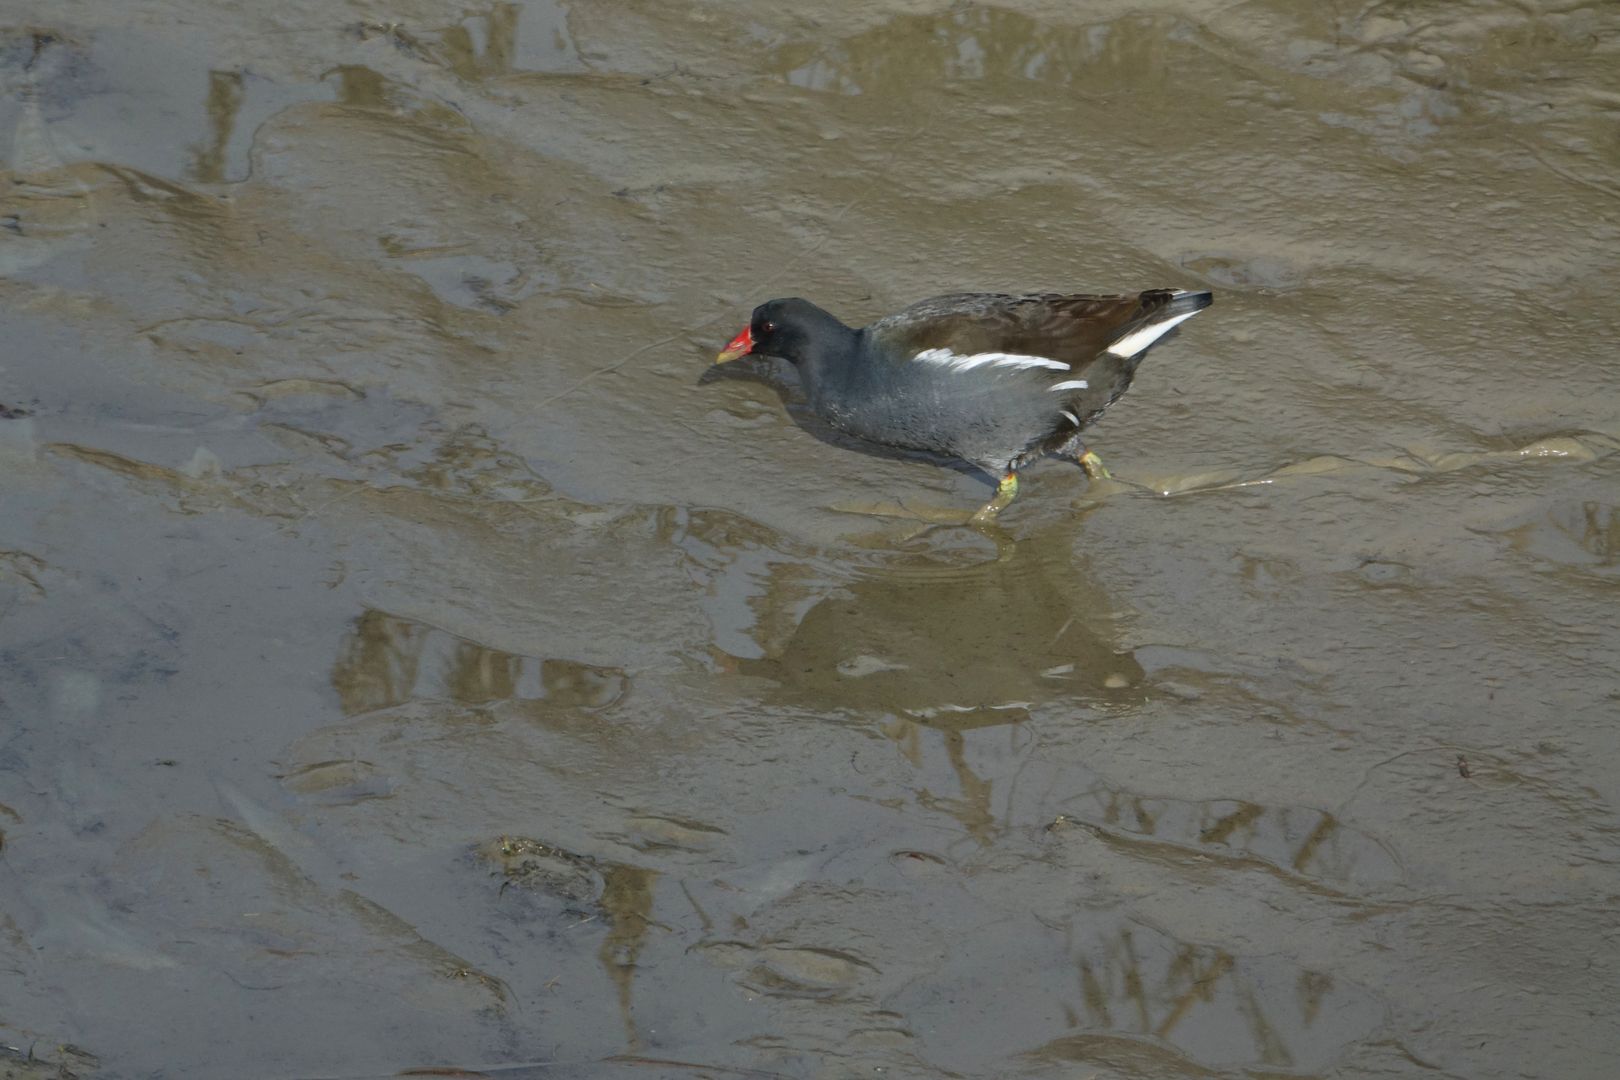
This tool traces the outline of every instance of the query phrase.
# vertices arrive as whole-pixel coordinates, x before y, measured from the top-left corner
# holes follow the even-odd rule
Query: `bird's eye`
[[[765,334],[774,333],[777,329],[776,323],[766,320],[761,326],[761,332]]]

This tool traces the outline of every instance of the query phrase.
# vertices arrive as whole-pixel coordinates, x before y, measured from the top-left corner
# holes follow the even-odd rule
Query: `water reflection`
[[[516,3],[495,3],[484,13],[442,30],[439,35],[443,55],[457,75],[470,80],[502,74],[512,70],[516,53],[518,20],[522,8]]]
[[[805,607],[804,569],[785,562],[752,568],[763,594],[751,598],[757,626],[787,626],[785,641],[761,640],[766,656],[736,660],[739,672],[771,681],[773,699],[864,716],[898,718],[954,732],[1020,721],[1038,703],[1061,699],[1091,704],[1120,704],[1139,700],[1143,670],[1130,654],[1117,651],[1102,635],[1115,611],[1105,594],[1077,568],[1062,537],[1030,537],[995,557],[969,563],[947,562],[934,555],[899,556],[862,572],[815,599],[800,618],[786,616]],[[904,739],[909,728],[890,725],[894,738]]]
[[[336,77],[336,94],[338,102],[355,108],[368,109],[389,109],[401,105],[402,89],[371,68],[359,65],[341,65],[328,74]]]
[[[1156,929],[1127,924],[1105,938],[1070,945],[1079,988],[1073,1026],[1122,1034],[1148,1036],[1175,1045],[1202,1063],[1294,1067],[1319,1065],[1352,1029],[1358,1035],[1378,1022],[1378,1004],[1360,990],[1339,987],[1329,974],[1291,969],[1285,963],[1240,958],[1224,950],[1177,941]]]
[[[1002,831],[991,808],[994,783],[974,771],[967,761],[967,735],[961,726],[937,731],[909,719],[898,718],[880,727],[882,734],[896,743],[904,757],[920,771],[925,767],[925,747],[938,739],[958,787],[958,794],[950,795],[924,787],[916,793],[917,803],[927,809],[944,814],[956,820],[967,834],[980,844],[988,844]],[[993,726],[1002,722],[994,719],[982,719],[980,726]]]
[[[762,701],[870,722],[924,776],[939,775],[929,759],[943,751],[947,789],[925,782],[915,794],[921,807],[953,818],[975,841],[986,845],[1003,830],[992,809],[999,784],[973,769],[970,742],[1008,738],[1021,755],[1029,738],[1011,728],[1005,736],[981,730],[1020,724],[1042,705],[1059,701],[1077,710],[1126,707],[1142,700],[1143,668],[1106,638],[1114,612],[1110,601],[1076,563],[1063,531],[1036,535],[992,554],[980,548],[909,555],[882,554],[852,575],[813,559],[791,558],[756,525],[727,515],[692,515],[684,545],[703,565],[712,617],[728,625],[716,638],[737,648],[751,647],[761,655],[723,658],[728,670],[767,682]]]
[[[1333,1061],[1345,1047],[1382,1023],[1383,1007],[1364,989],[1273,955],[1246,956],[1218,947],[1190,942],[1123,916],[1084,916],[1028,941],[1010,929],[990,945],[1003,948],[1003,961],[1024,973],[1026,992],[1044,994],[1052,1007],[1038,1016],[1016,1012],[1018,1005],[991,1003],[984,1018],[1010,1046],[950,1045],[959,1037],[943,1033],[938,1051],[977,1055],[1017,1049],[1027,1058],[1124,1067],[1126,1075],[1206,1075],[1206,1068],[1317,1069]],[[901,997],[920,999],[906,1014],[918,1025],[945,1015],[954,1001],[978,985],[979,972],[958,960],[940,981],[905,992]]]
[[[601,905],[609,920],[609,929],[599,948],[598,957],[616,989],[628,1047],[632,1050],[640,1049],[642,1044],[636,1029],[632,1009],[632,986],[638,958],[645,944],[653,906],[653,885],[659,876],[656,871],[616,863],[604,871],[604,886]]]
[[[626,677],[621,671],[566,660],[529,657],[496,650],[418,622],[373,609],[362,614],[342,646],[330,678],[347,716],[393,707],[419,699],[448,700],[468,705],[484,705],[504,701],[546,701],[552,704],[590,709],[605,708],[620,699],[626,688]]]
[[[564,911],[576,915],[587,909],[595,909],[574,925],[584,925],[600,916],[608,925],[597,951],[597,959],[615,988],[628,1050],[637,1050],[643,1046],[633,1016],[633,983],[638,961],[653,925],[654,886],[660,875],[657,871],[621,863],[599,860],[529,838],[504,836],[476,847],[476,856],[500,865],[504,882],[500,891],[565,905]],[[524,921],[541,917],[531,914]]]
[[[227,148],[244,98],[243,77],[241,72],[213,70],[208,73],[208,89],[206,105],[210,134],[206,143],[193,149],[193,161],[190,171],[193,178],[206,183],[223,183],[226,179]]]
[[[516,72],[574,70],[582,68],[568,23],[568,9],[563,4],[538,2],[522,4],[502,1],[437,31],[416,44],[426,47],[432,56],[464,80],[478,81],[507,75]]]
[[[1585,499],[1577,502],[1566,502],[1535,513],[1529,522],[1506,530],[1505,535],[1514,549],[1554,563],[1611,571],[1620,561],[1620,507],[1611,502],[1594,499]]]
[[[1093,824],[1114,834],[1145,837],[1213,855],[1261,861],[1269,866],[1322,881],[1362,886],[1400,882],[1404,878],[1400,863],[1388,849],[1373,837],[1345,825],[1334,814],[1308,807],[1267,806],[1238,800],[1196,801],[1146,797],[1127,791],[1098,788],[1065,803],[1065,819]]]
[[[329,96],[322,86],[260,73],[235,50],[228,56],[200,54],[182,32],[130,26],[112,34],[63,33],[38,27],[22,37],[0,26],[0,71],[5,74],[9,96],[0,98],[0,127],[14,115],[8,97],[17,100],[24,140],[35,145],[13,146],[12,162],[33,171],[27,159],[48,146],[52,157],[174,180],[219,184],[247,179],[254,133],[262,124],[289,107]]]

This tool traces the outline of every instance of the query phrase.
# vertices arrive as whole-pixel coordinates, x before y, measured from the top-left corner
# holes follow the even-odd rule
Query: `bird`
[[[870,443],[964,461],[984,471],[997,485],[994,495],[971,519],[978,524],[992,520],[1017,497],[1019,469],[1047,453],[1075,458],[1093,481],[1111,475],[1080,434],[1126,391],[1143,356],[1177,326],[1214,302],[1212,292],[1157,288],[1133,295],[956,293],[923,300],[856,330],[808,300],[795,297],[770,300],[755,308],[749,322],[716,357],[717,364],[757,355],[781,358],[796,367],[809,409],[836,429]]]

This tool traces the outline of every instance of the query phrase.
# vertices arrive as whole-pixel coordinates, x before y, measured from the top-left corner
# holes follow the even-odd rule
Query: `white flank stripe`
[[[1067,380],[1054,384],[1048,388],[1051,391],[1078,390],[1087,389],[1089,384],[1086,380]]]
[[[982,366],[1013,368],[1039,368],[1069,371],[1069,364],[1038,356],[997,352],[961,355],[943,347],[921,351],[912,358],[916,362],[938,365],[954,371],[967,371]]]
[[[1066,417],[1078,428],[1080,424],[1079,418],[1073,413],[1067,410],[1059,410]]]
[[[1134,356],[1147,348],[1177,325],[1198,312],[1190,311],[1172,317],[1140,328],[1136,330],[1110,345],[1106,351],[1115,356],[1125,358]]]

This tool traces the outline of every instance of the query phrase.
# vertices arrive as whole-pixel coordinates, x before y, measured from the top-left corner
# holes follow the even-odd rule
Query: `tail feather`
[[[1164,310],[1164,314],[1175,315],[1185,312],[1196,312],[1208,307],[1213,303],[1213,293],[1208,290],[1175,290],[1169,305]]]
[[[1124,358],[1137,356],[1162,339],[1178,325],[1213,303],[1213,294],[1208,290],[1197,291],[1179,290],[1170,294],[1169,301],[1155,310],[1143,320],[1133,325],[1107,348],[1107,353]]]

